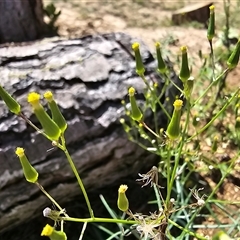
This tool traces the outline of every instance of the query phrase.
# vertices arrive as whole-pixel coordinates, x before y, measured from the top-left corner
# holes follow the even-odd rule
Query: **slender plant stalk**
[[[98,217],[90,218],[80,218],[66,217],[62,217],[59,219],[64,221],[79,222],[85,222],[83,223],[97,222],[114,223],[131,224],[131,225],[139,223],[137,221],[133,220],[116,219],[115,217],[115,219],[111,218],[96,218]]]
[[[72,169],[73,173],[74,173],[83,194],[88,208],[89,213],[92,219],[94,219],[94,215],[89,199],[83,183],[78,172],[72,159],[66,147],[65,139],[63,135],[61,138],[62,142],[63,150]]]
[[[157,102],[161,108],[164,113],[165,113],[169,120],[171,119],[171,117],[162,104],[158,98],[155,93],[146,79],[144,75],[141,75],[141,77],[144,82],[147,86],[151,92],[151,96],[153,97],[154,101],[158,101]]]
[[[207,240],[210,238],[206,238],[198,234],[194,233],[187,229],[181,226],[170,219],[168,219],[168,222],[173,225],[175,226],[184,232],[189,234],[190,235],[195,237],[201,240]]]
[[[180,144],[178,151],[178,154],[176,159],[174,165],[173,171],[170,173],[168,173],[168,175],[170,174],[171,179],[170,180],[168,188],[171,189],[167,192],[166,203],[168,203],[170,201],[171,193],[173,185],[173,184],[179,163],[181,156],[182,150],[185,142],[186,132],[189,124],[190,114],[190,110],[191,108],[190,103],[191,102],[187,101],[187,114],[184,128]]]
[[[56,205],[56,206],[64,215],[64,211],[62,207],[61,209],[61,207],[54,199],[48,192],[46,192],[42,185],[37,182],[35,183],[40,190],[47,196],[54,205]]]
[[[19,116],[20,117],[25,121],[33,128],[39,133],[43,135],[45,138],[49,139],[47,135],[40,129],[29,120],[31,119],[29,119],[22,113],[20,113]]]
[[[217,84],[217,83],[229,70],[229,68],[226,69],[213,81],[211,83],[205,90],[201,96],[199,96],[199,98],[194,102],[192,107],[196,105],[207,93],[212,87],[213,85]]]
[[[238,94],[240,90],[240,87],[238,90],[237,89],[231,98],[230,98],[218,113],[203,127],[195,134],[186,140],[189,141],[204,131],[219,117],[231,103]]]
[[[206,203],[209,199],[213,198],[212,197],[223,183],[223,182],[226,178],[228,174],[232,171],[233,167],[233,166],[236,162],[238,158],[239,154],[240,156],[240,150],[237,155],[238,156],[235,156],[234,160],[233,158],[230,164],[225,172],[222,176],[220,180],[214,188],[211,193],[206,200]]]
[[[171,178],[171,173],[172,175],[170,167],[171,163],[171,146],[172,142],[170,140],[168,144],[167,155],[167,195],[165,204],[166,210],[166,211],[168,210],[171,194],[171,190],[172,190],[170,186]]]
[[[155,136],[155,137],[159,138],[161,137],[157,134],[150,128],[145,124],[147,123],[141,122],[145,128]]]

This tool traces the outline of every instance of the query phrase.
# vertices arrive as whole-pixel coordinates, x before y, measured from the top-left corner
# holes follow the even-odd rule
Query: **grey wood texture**
[[[112,33],[99,36],[87,36],[79,39],[65,40],[56,39],[11,46],[4,46],[0,48],[0,83],[21,103],[23,113],[35,123],[38,124],[27,102],[27,94],[32,91],[36,91],[42,94],[47,90],[52,90],[61,109],[68,122],[68,128],[66,133],[67,145],[88,192],[92,192],[126,178],[130,176],[136,176],[142,168],[151,168],[157,161],[156,157],[129,141],[118,119],[124,115],[124,110],[121,104],[122,99],[128,101],[127,90],[130,86],[135,86],[141,102],[144,83],[135,73],[135,60],[131,53],[131,45],[136,39],[122,33]],[[36,186],[25,181],[19,161],[14,152],[17,146],[25,148],[26,153],[33,166],[39,171],[39,183],[58,201],[62,204],[80,193],[79,189],[74,176],[62,152],[57,149],[51,150],[51,143],[41,135],[37,133],[21,119],[9,112],[0,99],[0,232],[8,231],[22,223],[40,215],[45,206],[51,206],[51,202],[44,196]],[[148,48],[141,41],[141,51],[146,68],[146,74],[148,81],[156,81],[162,86],[162,79],[155,73],[156,63]],[[163,100],[163,105],[166,97],[170,97],[170,101],[166,105],[171,111],[173,98],[177,93],[175,88],[169,87]],[[166,119],[160,110],[159,113],[159,126],[166,126]],[[179,80],[172,71],[172,79],[179,85]],[[153,121],[149,113],[145,121]]]

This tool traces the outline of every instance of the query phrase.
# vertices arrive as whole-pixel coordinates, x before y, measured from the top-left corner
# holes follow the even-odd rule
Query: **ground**
[[[198,56],[199,49],[205,54],[210,54],[209,42],[206,37],[206,29],[202,26],[191,24],[180,26],[173,26],[171,23],[171,16],[174,11],[179,8],[200,1],[186,1],[182,0],[178,1],[150,0],[137,0],[105,1],[101,0],[89,1],[74,0],[56,1],[52,0],[57,8],[61,10],[61,14],[56,23],[59,29],[59,36],[69,38],[79,37],[90,34],[113,32],[121,31],[142,39],[143,41],[147,43],[150,49],[154,51],[154,43],[158,41],[166,43],[167,49],[176,55],[179,54],[179,47],[183,45],[187,45],[190,55],[194,60],[193,69],[193,73],[197,72],[197,68],[200,64]],[[219,195],[220,199],[233,199],[240,202],[240,192],[238,187],[233,182],[224,183],[223,190]],[[222,31],[224,13],[223,8],[223,0],[214,1],[217,13],[216,15],[218,26],[218,32]],[[228,88],[233,89],[239,86],[238,80],[240,75],[240,68],[239,67],[229,75],[227,81]],[[49,0],[44,0],[45,5],[49,3]],[[221,151],[225,152],[224,147]],[[208,223],[212,220],[208,219]]]
[[[157,1],[153,0],[148,1],[142,0],[103,1],[103,0],[88,1],[74,0],[64,0],[60,1],[52,0],[44,0],[45,5],[53,2],[57,8],[61,10],[61,14],[56,23],[59,28],[58,34],[63,37],[79,37],[90,34],[113,32],[122,31],[131,35],[142,39],[148,44],[149,48],[153,50],[155,41],[167,43],[167,49],[176,54],[180,54],[179,47],[183,45],[187,45],[191,56],[194,58],[195,62],[198,61],[198,54],[199,50],[208,55],[210,50],[208,41],[206,37],[206,30],[201,24],[192,23],[182,26],[173,26],[171,22],[172,13],[183,6],[199,3],[199,1],[189,0],[168,1],[162,0]],[[214,1],[216,12],[216,21],[221,27],[224,22],[223,0]],[[228,77],[229,86],[237,86],[239,68]],[[211,3],[213,1],[202,0],[201,2]],[[235,19],[235,15],[231,17]],[[237,1],[234,1],[235,6]]]

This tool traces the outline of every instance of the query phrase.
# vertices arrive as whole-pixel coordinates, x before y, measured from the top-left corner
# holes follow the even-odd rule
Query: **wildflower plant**
[[[226,98],[222,99],[220,107],[216,105],[215,99],[209,94],[214,87],[221,84],[221,80],[238,65],[240,52],[240,39],[228,59],[222,72],[215,76],[215,69],[213,45],[212,41],[215,35],[215,17],[214,6],[211,5],[209,27],[207,33],[207,38],[210,44],[210,57],[212,64],[212,79],[202,91],[195,91],[195,85],[199,78],[192,76],[189,64],[189,55],[187,46],[181,46],[181,61],[179,75],[179,80],[182,84],[182,89],[171,80],[169,67],[162,56],[162,48],[159,42],[156,43],[156,72],[164,81],[163,85],[145,77],[145,69],[141,54],[140,43],[133,43],[132,47],[136,62],[136,72],[146,85],[145,98],[145,106],[140,107],[136,98],[137,93],[133,85],[128,89],[129,103],[122,101],[126,114],[126,118],[120,121],[129,139],[148,151],[159,156],[159,166],[154,166],[146,173],[139,173],[138,182],[142,182],[142,187],[149,187],[153,189],[156,197],[151,203],[156,205],[156,211],[148,214],[138,213],[132,213],[131,206],[135,203],[129,202],[126,192],[128,188],[126,184],[121,185],[116,193],[116,205],[123,214],[123,219],[112,212],[105,200],[101,197],[103,203],[111,214],[112,218],[96,217],[83,182],[68,151],[64,134],[67,128],[67,122],[59,109],[52,93],[48,91],[43,95],[48,104],[51,114],[50,116],[41,103],[41,96],[35,92],[28,94],[28,101],[41,126],[41,130],[35,125],[22,113],[20,104],[0,85],[0,96],[10,111],[23,119],[42,135],[52,142],[53,146],[63,151],[81,190],[83,194],[89,214],[89,218],[77,218],[69,216],[66,210],[60,206],[44,188],[39,181],[39,175],[37,171],[31,164],[31,159],[27,159],[27,154],[21,146],[17,147],[15,152],[19,159],[26,179],[30,183],[35,184],[57,208],[56,210],[49,208],[43,209],[43,216],[54,220],[53,226],[47,225],[43,228],[41,235],[53,239],[68,239],[64,230],[64,222],[75,222],[84,223],[80,237],[82,240],[88,223],[111,223],[120,224],[121,230],[109,239],[123,239],[117,236],[126,234],[127,225],[131,225],[138,233],[138,239],[188,239],[192,236],[197,239],[208,240],[208,236],[198,233],[195,221],[201,214],[203,208],[207,209],[210,215],[214,216],[213,207],[224,210],[226,202],[216,199],[216,195],[220,187],[236,165],[239,155],[239,151],[225,164],[219,164],[214,160],[220,140],[216,135],[212,139],[212,146],[208,152],[201,151],[203,139],[208,136],[209,129],[215,129],[215,124],[229,110],[235,113],[235,124],[232,129],[234,137],[238,139],[239,148],[240,136],[239,132],[240,126],[240,89],[238,88]],[[195,173],[201,174],[210,171],[213,167],[221,171],[221,178],[210,191],[205,190],[206,182],[202,181],[192,183],[191,176]],[[226,227],[216,218],[216,230],[223,229],[214,235],[212,239],[220,239],[223,234],[227,238],[239,236],[239,218],[230,216],[228,220],[233,222],[225,234]],[[172,99],[168,99],[168,104],[173,106],[172,111],[162,104],[161,100],[166,90],[171,85],[177,88],[180,94]],[[168,122],[165,130],[158,122],[158,108],[164,113]],[[200,121],[204,108],[206,116],[211,106],[216,106],[215,110],[206,121]],[[148,109],[152,111],[154,123],[148,125],[145,121],[145,114]],[[240,204],[236,200],[229,203]],[[136,131],[140,137],[136,140]],[[130,188],[127,194],[131,194]]]

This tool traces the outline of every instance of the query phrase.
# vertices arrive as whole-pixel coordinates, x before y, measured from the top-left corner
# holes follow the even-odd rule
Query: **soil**
[[[62,11],[56,23],[58,27],[58,32],[61,37],[71,38],[80,37],[90,34],[113,32],[124,32],[136,37],[140,38],[147,43],[151,50],[154,50],[154,42],[159,41],[165,45],[168,53],[171,52],[170,59],[176,61],[176,55],[180,54],[179,48],[183,45],[187,45],[190,55],[193,60],[193,76],[201,63],[197,54],[201,50],[203,54],[209,54],[210,50],[209,43],[206,37],[206,29],[202,26],[197,28],[192,24],[181,26],[173,26],[171,23],[171,16],[174,10],[197,1],[167,1],[161,0],[157,1],[151,0],[136,0],[106,1],[98,0],[92,1],[66,0],[64,1],[53,1],[56,7]],[[221,193],[218,194],[219,199],[240,201],[240,189],[235,183],[230,180],[224,182]],[[227,82],[228,89],[234,89],[239,86],[240,66],[228,75]],[[222,0],[214,1],[216,9],[220,14],[223,14],[223,9]],[[212,231],[199,231],[205,235],[212,235]],[[219,155],[223,155],[226,150],[222,147],[219,151]],[[214,186],[214,182],[208,179],[210,185]],[[211,219],[207,219],[206,224],[211,223]],[[49,0],[44,0],[45,5],[49,3]],[[208,148],[206,143],[206,149]],[[231,209],[237,209],[236,207]],[[238,165],[240,160],[239,158]]]

